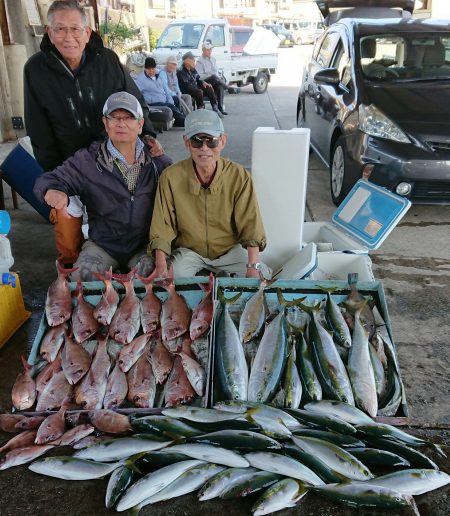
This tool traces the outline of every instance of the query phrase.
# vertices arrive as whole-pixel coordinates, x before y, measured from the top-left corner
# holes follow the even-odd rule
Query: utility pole
[[[9,32],[8,22],[6,14],[6,9],[4,0],[0,0],[0,30],[1,34],[0,49],[0,140],[3,141],[16,139],[16,136],[13,130],[12,123],[11,98],[11,93],[7,69],[4,49],[4,45],[10,45],[11,43]]]

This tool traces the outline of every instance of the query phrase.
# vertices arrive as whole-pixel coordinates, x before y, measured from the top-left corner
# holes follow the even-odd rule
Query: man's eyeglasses
[[[193,148],[202,148],[204,143],[206,143],[207,147],[213,149],[211,148],[215,148],[219,145],[220,137],[201,136],[194,136],[189,139]]]
[[[63,27],[57,26],[59,27],[51,27],[51,29],[55,37],[60,38],[64,37],[69,33],[75,38],[80,38],[83,34],[85,31],[85,27],[80,27],[76,26],[72,27]]]
[[[128,126],[134,125],[132,124],[137,121],[137,119],[131,116],[125,117],[117,117],[109,115],[106,117],[111,124],[112,125],[118,125],[119,123],[123,123]]]

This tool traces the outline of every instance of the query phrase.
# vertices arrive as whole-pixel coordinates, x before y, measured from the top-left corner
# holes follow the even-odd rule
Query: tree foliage
[[[117,23],[109,22],[107,24],[103,22],[100,26],[100,33],[107,46],[112,49],[119,53],[123,50],[127,39],[134,39],[136,36],[136,30],[131,28],[126,25],[122,23]]]

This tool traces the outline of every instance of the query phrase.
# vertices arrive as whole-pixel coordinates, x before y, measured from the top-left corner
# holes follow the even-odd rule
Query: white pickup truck
[[[265,93],[272,74],[276,72],[278,61],[278,49],[280,41],[271,31],[261,28],[230,26],[226,20],[220,19],[184,19],[172,21],[165,29],[159,39],[153,54],[159,67],[165,65],[168,55],[176,55],[181,66],[183,53],[190,51],[198,58],[202,52],[202,45],[207,42],[214,46],[213,55],[216,59],[219,70],[230,85],[244,86],[252,83],[255,93]]]

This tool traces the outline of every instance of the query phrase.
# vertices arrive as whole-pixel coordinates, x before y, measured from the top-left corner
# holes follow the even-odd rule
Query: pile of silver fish
[[[67,277],[72,270],[62,269],[57,262],[58,276],[49,288],[46,303],[46,319],[49,327],[40,344],[40,362],[33,367],[23,359],[24,371],[18,375],[12,390],[12,403],[16,410],[27,410],[34,406],[36,411],[48,411],[62,407],[66,399],[72,398],[78,407],[86,409],[115,408],[127,402],[136,407],[174,406],[180,403],[189,403],[204,397],[209,347],[207,333],[210,327],[213,309],[212,292],[212,276],[208,284],[199,284],[206,294],[192,312],[183,296],[176,291],[172,276],[160,284],[168,290],[168,297],[163,303],[153,291],[153,277],[138,277],[147,290],[142,300],[137,297],[134,290],[134,271],[125,276],[113,275],[111,271],[101,276],[105,284],[105,290],[95,307],[83,297],[83,285],[79,282],[75,291],[76,304],[72,304],[72,295]],[[112,283],[113,278],[123,283],[126,293],[121,300]]]
[[[272,403],[280,407],[297,408],[307,402],[320,400],[324,398],[337,400],[356,406],[371,416],[395,416],[403,400],[403,390],[395,350],[386,325],[376,305],[371,308],[369,302],[356,288],[354,275],[350,279],[350,293],[346,298],[330,289],[322,288],[324,299],[312,305],[308,296],[289,301],[284,300],[282,291],[277,292],[279,311],[275,317],[268,313],[265,290],[270,283],[262,280],[259,290],[247,300],[242,308],[242,303],[237,303],[242,293],[227,298],[218,288],[218,296],[223,308],[217,318],[215,333],[215,355],[214,400],[245,400],[263,403]],[[342,302],[339,306],[336,300],[337,296]]]
[[[70,445],[76,450],[72,456],[53,456],[36,460],[29,467],[33,472],[66,480],[87,480],[110,476],[105,497],[105,505],[120,512],[133,508],[136,513],[145,506],[197,491],[200,502],[216,498],[227,499],[254,496],[253,514],[262,515],[298,505],[310,491],[353,507],[416,508],[413,497],[450,484],[450,476],[439,468],[422,450],[430,447],[444,455],[438,446],[389,425],[374,422],[368,415],[353,406],[334,400],[309,402],[304,409],[279,409],[272,406],[243,401],[227,401],[218,403],[213,409],[185,406],[162,409],[162,415],[150,415],[132,418],[107,410],[92,411],[89,415],[90,422],[67,429],[60,411],[44,420],[31,431],[33,419],[13,414],[0,415],[0,428],[4,431],[28,430],[10,440],[0,450],[9,452],[0,461],[0,469],[29,462],[57,446]],[[33,432],[39,439],[39,445],[33,444]]]

